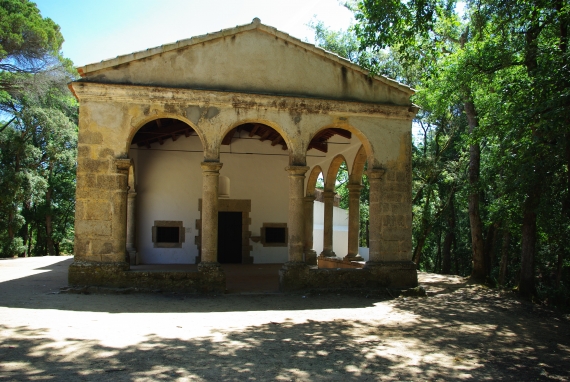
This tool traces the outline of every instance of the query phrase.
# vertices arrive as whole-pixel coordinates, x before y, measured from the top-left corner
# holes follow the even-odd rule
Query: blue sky
[[[80,66],[191,37],[239,25],[250,23],[254,17],[259,17],[262,23],[272,26],[295,37],[313,42],[313,32],[307,25],[314,17],[334,29],[345,29],[353,22],[352,14],[337,0],[289,0],[285,1],[265,0],[101,0],[94,1],[75,0],[35,0],[43,16],[52,18],[61,28],[65,41],[62,49],[65,57],[70,58],[76,66]]]

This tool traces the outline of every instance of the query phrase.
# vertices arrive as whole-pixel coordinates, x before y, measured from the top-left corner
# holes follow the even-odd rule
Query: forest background
[[[345,31],[330,30],[321,22],[313,22],[316,44],[370,70],[371,74],[384,74],[418,90],[412,101],[422,108],[413,124],[418,132],[413,140],[413,260],[422,271],[469,276],[475,281],[515,289],[522,295],[552,306],[570,306],[570,170],[570,116],[568,32],[570,6],[568,0],[486,0],[459,2],[452,0],[361,0],[347,3],[357,22]],[[65,86],[78,76],[71,62],[60,54],[63,37],[58,27],[51,19],[42,17],[36,5],[26,0],[0,0],[0,257],[54,255],[72,253],[78,104]],[[343,183],[347,169],[339,171],[337,192],[341,195],[341,206],[347,206],[347,192]],[[366,187],[361,200],[361,228],[364,233],[368,216]]]

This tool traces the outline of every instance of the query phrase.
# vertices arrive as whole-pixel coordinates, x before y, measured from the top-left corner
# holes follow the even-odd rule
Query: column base
[[[317,256],[316,251],[312,250],[309,250],[305,251],[305,263],[308,265],[317,265]]]
[[[323,250],[320,254],[319,256],[322,257],[336,257],[336,255],[334,251],[330,250]]]
[[[127,249],[127,262],[131,265],[138,265],[137,253],[136,249],[132,248],[131,249]]]
[[[124,278],[124,272],[129,270],[129,264],[125,262],[104,263],[76,260],[69,266],[68,273],[68,283],[72,286],[89,286],[112,287],[122,287]]]
[[[342,259],[345,261],[364,261],[364,258],[362,257],[358,254],[348,254]]]
[[[280,291],[287,292],[305,289],[309,283],[309,272],[310,268],[306,263],[302,262],[286,262],[283,266],[279,271],[279,283]]]
[[[392,262],[376,261],[368,261],[365,265],[364,269],[370,271],[376,280],[383,285],[398,288],[409,288],[416,287],[418,283],[416,267],[415,263],[411,261],[396,261]]]
[[[226,289],[226,279],[225,274],[223,270],[218,262],[200,262],[197,267],[200,274],[200,291],[204,293],[224,293]]]

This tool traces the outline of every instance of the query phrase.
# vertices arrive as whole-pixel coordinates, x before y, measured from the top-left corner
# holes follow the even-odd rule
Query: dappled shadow
[[[480,342],[482,346],[501,346],[495,352],[501,352],[513,342],[535,340],[525,346],[537,346],[541,339],[526,336],[523,328],[499,341],[503,328],[469,334],[447,327],[433,332],[417,327],[390,328],[381,326],[371,327],[368,322],[337,320],[331,322],[308,321],[303,323],[286,322],[265,324],[234,331],[213,330],[209,335],[185,340],[185,327],[181,324],[179,338],[163,338],[156,335],[148,335],[140,342],[126,347],[114,347],[92,340],[69,338],[52,340],[48,330],[0,326],[3,335],[0,339],[0,375],[11,379],[24,380],[30,379],[55,380],[77,377],[87,380],[112,379],[122,381],[145,379],[162,379],[187,378],[207,381],[230,380],[300,380],[313,381],[336,380],[354,381],[371,380],[512,380],[525,381],[548,380],[553,377],[563,380],[567,377],[567,355],[559,354],[557,363],[544,366],[544,357],[538,350],[522,352],[513,351],[487,361],[488,355],[481,353],[479,345],[472,349],[473,344]]]
[[[67,272],[65,261],[35,269],[36,274],[0,282],[0,379],[19,380],[57,380],[68,379],[129,381],[133,380],[186,379],[202,381],[233,380],[299,380],[313,381],[336,380],[501,380],[506,381],[569,380],[570,326],[568,319],[525,302],[503,296],[500,291],[466,283],[464,279],[446,279],[437,275],[421,274],[420,281],[427,289],[429,297],[385,299],[380,297],[340,294],[322,294],[186,296],[174,294],[94,295],[67,295],[50,292],[49,275],[58,283]]]
[[[420,339],[426,345],[454,355],[453,361],[458,365],[471,365],[477,363],[488,370],[493,370],[493,379],[518,380],[534,380],[538,378],[570,381],[568,362],[570,358],[570,324],[566,318],[551,311],[544,310],[530,303],[502,296],[500,291],[473,284],[464,283],[456,284],[452,283],[447,286],[441,283],[433,297],[423,298],[400,298],[390,302],[396,312],[404,312],[416,315],[417,325],[399,328],[403,335]]]

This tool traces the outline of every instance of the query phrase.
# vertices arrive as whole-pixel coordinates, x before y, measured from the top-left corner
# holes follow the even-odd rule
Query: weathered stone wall
[[[414,91],[394,81],[381,77],[370,77],[369,73],[344,59],[255,21],[250,24],[135,53],[79,68],[86,81],[121,84],[144,85],[179,88],[207,89],[241,93],[278,94],[302,97],[403,105],[410,105],[409,97]]]
[[[375,206],[371,215],[371,262],[411,262],[411,145],[410,126],[416,109],[400,106],[223,92],[85,83],[73,83],[72,87],[81,102],[80,113],[77,182],[76,239],[75,255],[77,261],[116,264],[120,267],[125,264],[126,208],[127,179],[130,163],[128,152],[131,140],[137,130],[147,122],[159,118],[176,118],[186,123],[196,131],[204,147],[204,163],[219,162],[221,140],[235,126],[248,122],[264,123],[281,133],[289,150],[289,164],[297,167],[306,165],[306,150],[312,138],[321,130],[332,127],[346,129],[360,139],[366,151],[369,167],[381,174],[371,195],[371,208]],[[292,211],[303,212],[304,175],[299,175],[301,184],[295,180],[295,197],[290,193],[289,203],[302,203],[289,212],[289,225],[298,230],[297,218],[293,219]],[[290,236],[289,245],[302,246],[302,228],[292,241]],[[290,268],[284,275],[302,274]],[[74,268],[70,268],[70,280],[75,279]],[[410,275],[416,271],[406,268]]]

